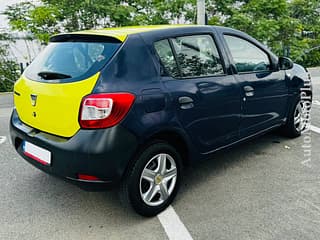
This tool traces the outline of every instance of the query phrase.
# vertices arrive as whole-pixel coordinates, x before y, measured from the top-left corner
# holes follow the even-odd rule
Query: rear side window
[[[217,75],[224,74],[223,69],[219,55],[217,49],[213,40],[211,36],[207,35],[195,35],[193,36],[180,37],[172,39],[172,41],[177,58],[177,61],[180,67],[182,77],[197,77]]]
[[[234,62],[239,73],[250,72],[265,71],[270,69],[270,62],[268,54],[253,44],[241,38],[229,35],[225,35],[224,37],[226,41]]]
[[[159,41],[155,43],[155,48],[165,69],[172,77],[179,78],[201,77],[219,75],[224,74],[224,72],[220,57],[215,43],[210,35],[195,35],[191,36],[187,36],[168,39]],[[173,49],[170,47],[173,46]]]
[[[178,67],[176,62],[171,48],[168,40],[167,39],[156,42],[154,45],[163,66],[169,75],[170,75],[175,78],[180,76],[179,73]]]
[[[70,81],[83,80],[97,73],[109,61],[121,44],[122,43],[110,42],[75,42],[70,41],[66,42],[52,42],[45,48],[41,54],[40,53],[26,70],[25,75],[32,80],[60,80],[64,79]]]

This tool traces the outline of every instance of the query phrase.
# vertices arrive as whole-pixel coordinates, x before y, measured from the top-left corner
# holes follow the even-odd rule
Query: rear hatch
[[[32,127],[51,134],[66,137],[72,137],[80,128],[78,121],[79,111],[82,98],[91,93],[99,77],[101,70],[117,51],[122,43],[118,40],[113,38],[101,36],[87,35],[67,34],[54,37],[46,48],[36,58],[26,70],[21,78],[16,82],[14,90],[14,99],[17,112],[22,122]]]

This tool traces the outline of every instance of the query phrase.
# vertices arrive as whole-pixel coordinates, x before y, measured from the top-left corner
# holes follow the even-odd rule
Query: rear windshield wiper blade
[[[44,79],[46,80],[61,79],[72,78],[72,76],[66,74],[55,72],[45,71],[41,71],[43,72],[39,72],[38,75],[39,76]]]

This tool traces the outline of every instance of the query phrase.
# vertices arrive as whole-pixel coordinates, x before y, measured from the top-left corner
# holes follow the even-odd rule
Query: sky
[[[11,5],[16,3],[23,2],[23,0],[0,0],[0,29],[2,28],[6,28],[8,27],[8,23],[5,17],[5,16],[2,15],[2,13],[8,5]]]

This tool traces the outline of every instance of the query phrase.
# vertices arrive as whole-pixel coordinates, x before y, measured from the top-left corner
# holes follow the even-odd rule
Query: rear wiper
[[[45,71],[41,71],[43,72],[39,72],[38,75],[39,76],[44,79],[46,80],[61,79],[72,78],[72,76],[61,73],[55,72]]]

